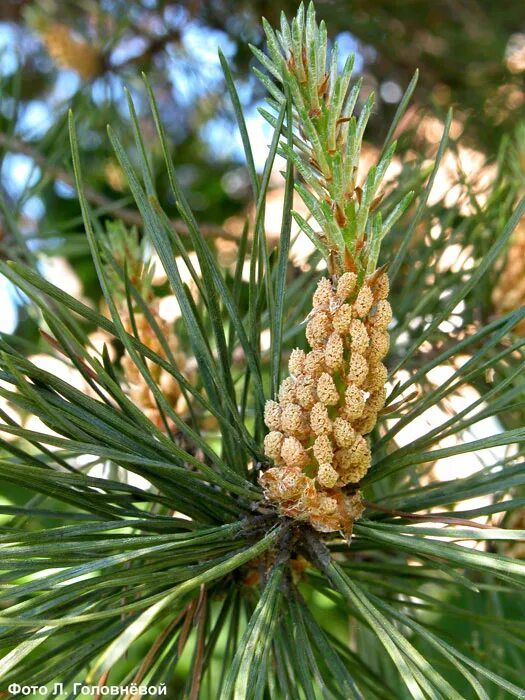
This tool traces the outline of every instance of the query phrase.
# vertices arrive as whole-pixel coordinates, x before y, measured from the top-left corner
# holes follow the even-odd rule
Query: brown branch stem
[[[153,38],[149,37],[149,42],[145,48],[140,54],[129,57],[119,63],[114,63],[110,61],[108,57],[105,57],[104,66],[105,70],[119,71],[130,66],[140,66],[155,57],[156,54],[164,51],[167,45],[174,42],[179,42],[181,37],[180,29],[178,28],[161,36]],[[142,32],[136,27],[137,34],[142,36]]]
[[[75,189],[75,183],[73,176],[65,169],[50,163],[44,155],[27,143],[16,137],[0,132],[0,146],[9,151],[29,156],[43,172],[54,180],[60,181]],[[133,209],[115,206],[115,202],[110,198],[85,185],[84,193],[88,201],[96,206],[109,211],[115,216],[127,224],[142,227],[144,223],[139,212]],[[221,226],[203,223],[199,225],[199,230],[204,237],[211,238],[221,238],[238,242],[238,236],[224,230]],[[176,231],[181,235],[185,236],[189,235],[188,227],[181,219],[172,219],[171,223]]]
[[[481,529],[493,529],[494,526],[460,518],[457,518],[440,513],[431,515],[430,514],[420,515],[392,509],[364,500],[363,503],[367,508],[406,519],[424,522],[436,522],[446,524],[461,525]]]

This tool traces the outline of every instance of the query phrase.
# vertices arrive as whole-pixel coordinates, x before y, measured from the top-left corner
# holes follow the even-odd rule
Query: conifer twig
[[[455,517],[438,514],[431,514],[419,515],[384,507],[363,499],[363,505],[367,508],[406,519],[415,520],[423,522],[433,522],[456,525],[461,525],[481,529],[493,529],[495,526]]]
[[[61,181],[68,186],[75,187],[74,179],[65,169],[51,164],[44,155],[27,143],[20,139],[5,133],[0,132],[0,146],[9,151],[25,155],[32,159],[36,165],[54,180]],[[113,215],[129,225],[143,226],[143,220],[138,211],[124,207],[115,207],[115,201],[86,185],[83,190],[88,202],[108,211]],[[220,226],[212,224],[200,223],[199,229],[203,236],[209,238],[220,238],[237,242],[239,240],[238,236],[227,231]],[[188,227],[181,219],[172,219],[171,223],[180,235],[188,236]]]

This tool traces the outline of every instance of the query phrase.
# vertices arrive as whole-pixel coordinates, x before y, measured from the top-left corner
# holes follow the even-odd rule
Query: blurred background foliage
[[[78,280],[72,282],[86,298],[97,298],[98,290],[80,222],[78,205],[72,186],[70,162],[64,126],[65,110],[72,105],[80,125],[79,142],[85,155],[85,176],[92,204],[99,214],[110,213],[128,224],[140,224],[126,184],[105,135],[106,123],[114,124],[133,158],[134,147],[123,86],[129,87],[144,134],[154,133],[140,72],[149,75],[174,150],[178,176],[206,234],[215,239],[226,258],[237,254],[233,241],[239,235],[250,190],[242,149],[217,55],[219,45],[232,67],[254,146],[256,165],[262,170],[271,131],[258,112],[265,92],[250,70],[253,62],[247,43],[263,46],[260,16],[275,24],[282,9],[290,15],[296,10],[295,2],[229,2],[196,0],[180,3],[145,0],[107,1],[8,0],[0,6],[1,97],[0,108],[1,197],[3,213],[1,242],[4,257],[13,257],[13,240],[21,236],[30,249],[61,257],[61,275],[72,261]],[[333,39],[338,39],[343,57],[351,50],[357,53],[356,72],[364,78],[363,102],[373,89],[378,97],[366,136],[372,149],[382,143],[393,115],[416,67],[421,71],[412,103],[398,130],[406,133],[399,146],[405,162],[418,162],[434,154],[442,132],[441,120],[450,106],[455,107],[450,136],[462,145],[445,160],[444,176],[436,183],[434,198],[449,207],[458,205],[458,191],[450,193],[451,182],[477,174],[471,186],[483,189],[492,178],[485,165],[494,161],[500,144],[513,133],[523,114],[525,62],[525,14],[520,0],[498,3],[472,0],[458,4],[442,0],[433,3],[335,0],[317,3],[318,16],[326,20]],[[175,218],[176,214],[157,149],[153,145],[151,154],[160,202]],[[18,314],[2,289],[3,331],[27,321],[24,309],[18,305]],[[266,221],[268,235],[279,233],[279,221],[273,221],[270,203]],[[514,181],[523,177],[523,162],[517,164]],[[50,274],[57,275],[57,263],[49,260]],[[18,331],[31,334],[31,323]]]

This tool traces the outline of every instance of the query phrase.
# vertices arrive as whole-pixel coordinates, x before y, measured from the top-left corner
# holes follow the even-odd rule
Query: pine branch
[[[446,514],[435,513],[418,515],[416,514],[384,507],[363,499],[363,505],[367,508],[391,515],[411,520],[415,520],[423,522],[431,522],[460,525],[482,529],[492,529],[494,526],[466,519],[453,517]]]
[[[0,133],[0,146],[11,152],[23,154],[31,158],[34,162],[43,172],[54,180],[60,181],[71,187],[76,186],[73,176],[66,170],[49,162],[47,158],[31,145],[14,136],[4,133]],[[86,184],[84,191],[87,200],[104,211],[109,213],[129,225],[143,227],[144,223],[140,213],[133,209],[116,206],[114,201]],[[212,224],[201,223],[199,227],[203,236],[210,239],[219,238],[238,242],[238,236],[227,231],[220,226]],[[185,236],[189,236],[188,225],[180,219],[174,219],[169,222],[179,234]]]
[[[359,88],[350,87],[350,58],[341,72],[336,54],[327,51],[326,29],[301,7],[291,25],[283,18],[279,33],[266,26],[270,55],[256,54],[276,83],[261,74],[279,116],[265,114],[275,129],[262,178],[255,171],[249,136],[231,73],[222,61],[246,155],[256,207],[249,280],[243,280],[244,252],[233,275],[219,266],[181,189],[152,89],[147,87],[170,187],[201,270],[197,276],[183,240],[156,199],[145,137],[130,99],[134,160],[112,130],[109,135],[144,224],[144,237],[111,222],[104,230],[87,205],[105,203],[83,185],[81,152],[70,118],[73,164],[87,238],[111,319],[68,294],[30,265],[0,262],[0,271],[26,298],[33,318],[45,324],[40,336],[76,370],[75,381],[37,363],[30,348],[4,334],[0,339],[0,477],[14,503],[1,504],[0,677],[2,684],[64,682],[70,695],[76,678],[92,684],[93,697],[107,695],[110,684],[169,683],[184,672],[184,697],[246,700],[325,697],[379,700],[395,697],[463,699],[521,696],[525,628],[522,597],[525,569],[520,553],[525,536],[519,510],[525,502],[523,340],[507,336],[525,312],[515,310],[484,326],[476,289],[490,274],[525,206],[520,205],[506,227],[507,206],[496,194],[470,217],[425,203],[437,169],[418,173],[419,207],[404,233],[389,237],[398,251],[393,264],[376,268],[380,240],[404,206],[378,190],[407,97],[397,112],[378,164],[360,184],[354,175],[370,101],[357,120],[352,113]],[[302,180],[298,187],[322,232],[297,215],[296,220],[318,247],[310,269],[289,280],[287,268],[294,169]],[[277,256],[269,252],[262,225],[270,175],[279,143],[287,164],[281,245]],[[183,313],[174,326],[160,321],[148,261],[155,250]],[[489,449],[506,447],[468,476],[438,480],[433,464],[454,456],[480,461]],[[453,272],[440,270],[441,256],[451,241],[475,261]],[[123,357],[95,352],[88,334],[94,327],[119,340]],[[447,235],[411,240],[412,232],[430,221]],[[319,254],[327,259],[331,274],[322,278],[310,302]],[[385,358],[391,337],[394,371],[388,393]],[[278,401],[268,401],[264,417],[270,432],[263,438],[264,393],[278,389]],[[490,517],[502,513],[506,528],[465,519]],[[181,388],[195,411],[183,412],[175,399]],[[178,353],[183,349],[195,369],[186,375]],[[289,375],[278,387],[283,359],[289,357]],[[452,336],[447,327],[460,317],[461,334]],[[387,274],[394,267],[401,272],[391,290]],[[290,347],[305,335],[311,351]],[[402,427],[412,431],[410,442],[398,440]],[[486,418],[498,423],[492,434],[485,434]],[[363,506],[378,513],[359,522]],[[182,279],[182,259],[195,285]],[[246,251],[247,225],[239,249]],[[133,684],[122,695],[136,697]],[[483,436],[469,433],[478,424]]]

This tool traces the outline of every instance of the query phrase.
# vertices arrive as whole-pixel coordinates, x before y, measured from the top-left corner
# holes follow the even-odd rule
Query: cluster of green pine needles
[[[181,333],[197,368],[197,382],[190,382],[169,356],[169,347],[137,286],[111,253],[103,213],[87,202],[74,117],[68,117],[74,172],[85,232],[108,312],[107,317],[41,275],[31,250],[0,263],[0,271],[23,295],[44,332],[40,347],[65,359],[84,381],[85,391],[33,363],[27,346],[17,337],[1,336],[0,395],[23,416],[36,416],[45,427],[39,431],[2,410],[0,476],[20,496],[15,504],[2,505],[0,592],[0,691],[14,684],[48,686],[60,681],[71,697],[74,684],[167,686],[170,698],[425,699],[478,697],[484,700],[523,696],[525,562],[507,555],[513,542],[525,539],[525,531],[493,526],[491,520],[525,507],[523,340],[511,334],[524,309],[499,317],[481,317],[487,286],[525,209],[498,178],[485,208],[463,218],[441,205],[426,205],[449,137],[450,114],[430,173],[404,178],[367,219],[382,171],[393,154],[391,141],[415,86],[411,84],[401,102],[378,164],[363,187],[356,229],[336,222],[335,207],[327,209],[314,198],[319,162],[309,170],[300,156],[303,136],[297,128],[302,118],[296,87],[287,78],[286,59],[276,68],[274,52],[306,40],[316,67],[327,49],[312,6],[270,36],[270,55],[260,59],[284,90],[270,88],[274,131],[263,173],[257,172],[235,82],[222,55],[225,78],[243,144],[255,208],[254,221],[243,228],[235,270],[222,269],[183,193],[152,89],[145,83],[169,184],[187,235],[178,234],[159,202],[147,144],[128,94],[136,157],[133,161],[113,128],[108,134],[143,222],[142,234],[156,253],[182,312]],[[355,252],[355,240],[368,234],[371,259],[388,265],[394,319],[388,364],[390,389],[386,410],[371,436],[373,464],[362,485],[368,507],[348,543],[337,533],[323,537],[300,522],[282,518],[263,500],[257,477],[266,464],[262,449],[264,400],[275,396],[290,349],[304,343],[304,321],[317,278],[316,265],[331,252],[317,245],[309,271],[290,275],[293,191],[296,184],[312,214],[312,222],[295,215],[304,233],[319,241],[313,220],[322,228],[328,216],[335,243]],[[156,427],[129,397],[108,351],[94,352],[88,335],[95,327],[115,339],[136,365],[171,430]],[[286,158],[281,236],[275,249],[270,249],[264,227],[265,204],[276,153]],[[210,437],[193,417],[179,417],[152,376],[152,367],[160,367],[178,381],[199,413],[214,417],[217,431]],[[164,358],[125,329],[115,297],[124,293],[130,317],[143,313],[166,353]],[[440,255],[451,244],[474,251],[472,265],[456,271],[440,272]],[[476,466],[467,476],[437,481],[434,469],[445,459],[459,457]],[[370,101],[355,121],[345,112],[357,159]],[[111,464],[148,482],[94,476],[93,467]],[[344,110],[343,82],[350,92],[349,61],[340,76],[335,61],[334,80]],[[420,239],[416,234],[432,221],[452,235]],[[484,419],[499,427],[488,436],[472,438],[470,430]],[[422,429],[422,419],[431,409],[442,409],[442,422]],[[449,411],[450,402],[467,390],[462,409]],[[190,271],[194,289],[184,282],[178,260]],[[432,371],[447,367],[446,379],[436,384]],[[399,441],[401,430],[414,430],[411,441]]]

